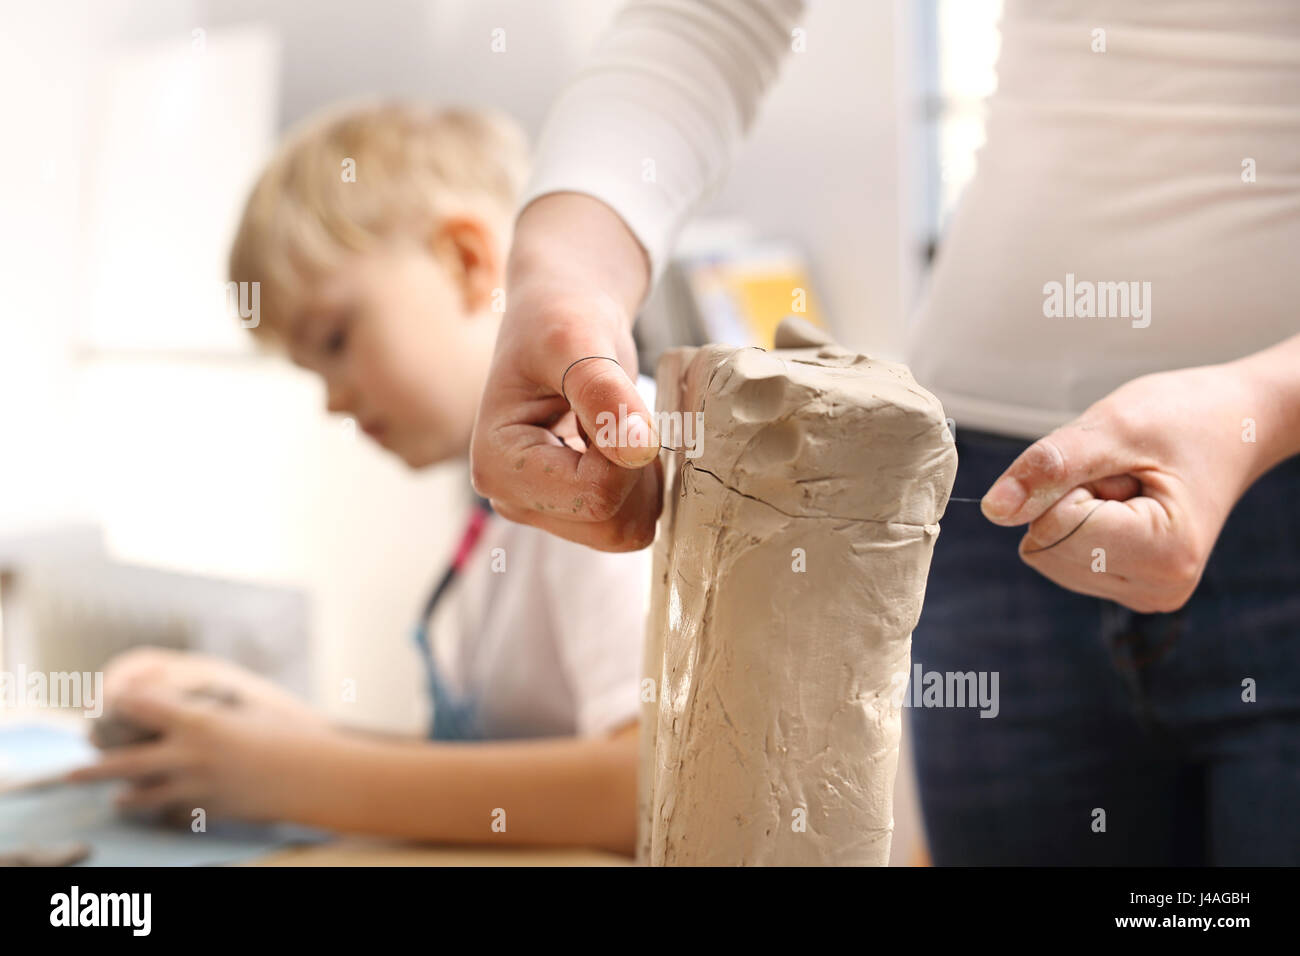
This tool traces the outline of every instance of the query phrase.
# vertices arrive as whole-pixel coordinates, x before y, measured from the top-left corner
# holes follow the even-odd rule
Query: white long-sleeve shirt
[[[1292,0],[1006,0],[998,88],[989,104],[986,146],[946,237],[910,337],[909,361],[919,383],[935,392],[958,424],[1033,438],[1052,430],[1124,382],[1148,372],[1220,362],[1248,354],[1300,331],[1300,57],[1300,4]],[[657,280],[681,225],[717,185],[791,43],[803,6],[797,0],[635,0],[621,11],[590,61],[554,106],[538,145],[535,171],[523,203],[553,191],[577,191],[599,198],[620,215],[647,250]]]
[[[616,211],[647,250],[656,281],[670,256],[673,241],[691,212],[721,183],[736,145],[751,126],[763,96],[775,78],[803,9],[802,0],[635,0],[622,8],[587,62],[551,108],[537,146],[532,174],[522,205],[548,192],[582,192],[601,200]]]

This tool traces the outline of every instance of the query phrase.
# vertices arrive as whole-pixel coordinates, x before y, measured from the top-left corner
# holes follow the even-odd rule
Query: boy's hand
[[[251,820],[291,819],[305,787],[310,787],[310,761],[319,759],[335,732],[319,726],[300,726],[284,722],[280,713],[250,700],[233,707],[210,699],[186,697],[176,689],[153,686],[121,693],[113,703],[114,713],[159,737],[154,741],[108,749],[97,764],[70,772],[65,778],[70,784],[122,778],[131,784],[118,799],[120,809],[140,811],[169,811],[187,820],[194,809],[202,808],[209,817],[234,817]]]
[[[519,218],[507,273],[507,307],[475,427],[470,455],[473,485],[507,519],[538,527],[564,538],[607,551],[635,550],[651,543],[661,503],[661,481],[654,418],[635,387],[637,367],[631,327],[648,282],[649,268],[640,246],[618,216],[599,201],[577,194],[552,194],[534,201]],[[583,440],[567,444],[561,435],[575,428]]]
[[[105,668],[103,695],[106,710],[111,710],[122,695],[153,687],[183,693],[211,690],[230,692],[242,700],[255,703],[268,713],[274,713],[277,720],[301,727],[326,727],[327,720],[307,704],[274,683],[231,662],[204,654],[156,647],[138,647],[115,656]]]

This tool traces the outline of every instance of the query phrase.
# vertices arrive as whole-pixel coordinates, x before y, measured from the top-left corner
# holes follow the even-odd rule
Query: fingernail
[[[640,413],[633,413],[628,416],[627,425],[627,447],[634,450],[624,457],[637,462],[647,461],[657,452],[658,440],[653,428]]]
[[[996,482],[981,501],[981,511],[990,519],[1007,519],[1022,507],[1028,496],[1025,488],[1019,480],[1013,477],[1007,476]]]

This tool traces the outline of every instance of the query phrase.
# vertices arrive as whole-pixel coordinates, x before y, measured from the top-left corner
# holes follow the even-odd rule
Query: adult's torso
[[[1292,0],[1176,0],[1150,1],[1006,0],[997,91],[989,103],[987,136],[976,174],[951,222],[912,333],[908,359],[919,382],[937,393],[959,428],[968,426],[1032,438],[1047,432],[1125,382],[1148,372],[1228,361],[1300,332],[1300,4]],[[1081,298],[1074,315],[1044,315],[1052,281]],[[1143,297],[1124,306],[1117,288],[1100,283],[1123,283]],[[1101,290],[1088,317],[1085,284]]]

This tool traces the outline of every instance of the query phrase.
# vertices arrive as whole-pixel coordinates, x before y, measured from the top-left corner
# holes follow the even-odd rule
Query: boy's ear
[[[502,266],[494,232],[486,221],[470,216],[448,217],[440,223],[431,240],[432,251],[448,271],[453,281],[459,286],[466,312],[475,312],[487,307],[499,282]]]

